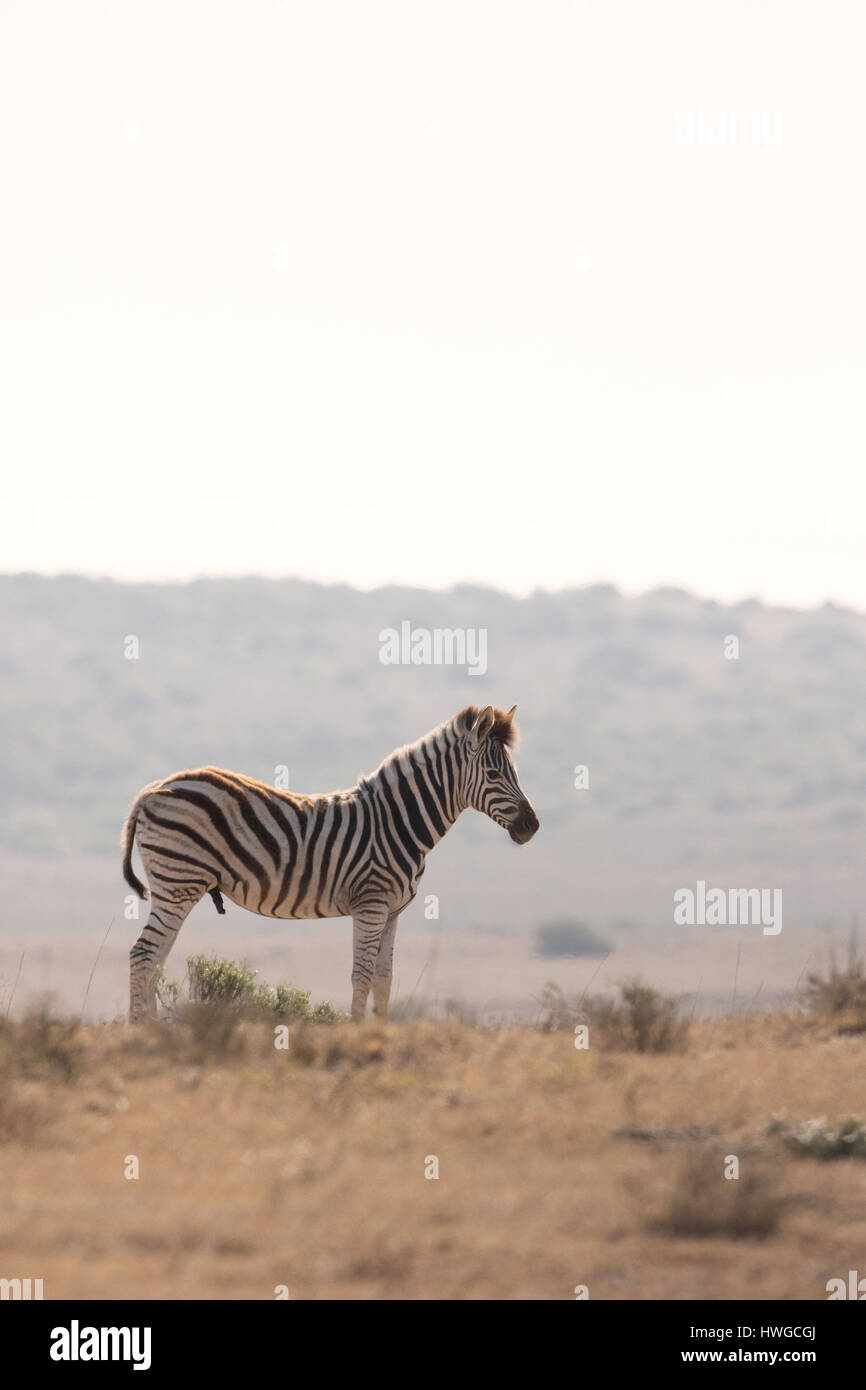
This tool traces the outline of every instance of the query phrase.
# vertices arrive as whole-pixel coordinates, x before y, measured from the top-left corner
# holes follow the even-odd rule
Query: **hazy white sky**
[[[864,450],[864,12],[860,4],[758,0],[504,3],[156,0],[0,0],[0,567],[157,578],[252,571],[372,584],[481,581],[519,591],[608,580],[632,590],[673,582],[724,598],[866,604],[866,454]]]

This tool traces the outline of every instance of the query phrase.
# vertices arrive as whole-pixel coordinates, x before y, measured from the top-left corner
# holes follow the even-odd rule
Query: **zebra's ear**
[[[478,747],[489,735],[495,723],[495,716],[493,707],[488,705],[480,711],[468,733],[468,740],[471,747]]]

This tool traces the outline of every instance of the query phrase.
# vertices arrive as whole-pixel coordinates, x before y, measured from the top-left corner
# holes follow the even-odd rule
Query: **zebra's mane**
[[[360,790],[367,790],[378,774],[391,764],[403,760],[406,756],[413,757],[422,746],[436,739],[444,729],[451,727],[461,733],[470,730],[482,708],[471,705],[466,707],[451,719],[433,729],[413,742],[395,749],[383,759],[375,771],[359,779],[358,786]],[[507,712],[498,707],[493,707],[495,723],[488,737],[495,738],[507,748],[516,748],[519,741],[519,732],[515,724],[507,718]]]
[[[519,741],[519,732],[516,726],[508,717],[507,712],[498,707],[493,707],[494,718],[495,722],[489,736],[497,740],[508,748],[516,748]],[[479,707],[471,705],[461,711],[456,718],[455,722],[461,722],[467,730],[471,728],[481,711]]]

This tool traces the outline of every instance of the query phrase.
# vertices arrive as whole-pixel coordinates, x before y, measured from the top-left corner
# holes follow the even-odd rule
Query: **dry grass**
[[[792,1153],[766,1129],[775,1114],[796,1125],[820,1114],[835,1123],[862,1112],[866,1039],[790,1013],[692,1024],[683,1051],[576,1050],[571,1033],[520,1026],[484,1029],[454,1019],[332,1025],[290,1024],[288,1051],[276,1050],[271,1024],[235,1018],[225,1026],[202,1013],[197,1021],[143,1027],[63,1025],[46,1014],[0,1028],[0,1178],[3,1188],[0,1277],[43,1277],[46,1298],[273,1298],[276,1285],[288,1285],[292,1298],[569,1299],[580,1283],[597,1299],[826,1298],[826,1280],[862,1266],[866,1237],[866,1162],[855,1157],[834,1163],[832,1184],[821,1160]],[[726,1156],[740,1157],[740,1179],[724,1179]],[[139,1158],[140,1178],[123,1177],[129,1155]],[[430,1155],[438,1157],[439,1179],[424,1178]]]

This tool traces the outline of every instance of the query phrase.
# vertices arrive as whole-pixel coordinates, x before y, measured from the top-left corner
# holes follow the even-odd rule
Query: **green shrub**
[[[216,1003],[237,1005],[251,1002],[256,994],[255,973],[247,966],[226,959],[196,955],[187,959],[189,999],[197,1003]]]
[[[259,994],[264,1011],[281,1020],[299,1020],[309,1022],[329,1023],[339,1021],[342,1016],[330,1003],[324,1001],[312,1006],[310,1002],[310,991],[281,984],[272,989],[263,986]]]
[[[220,1011],[235,1018],[332,1023],[343,1017],[328,1001],[311,1005],[310,992],[284,983],[273,987],[266,984],[256,985],[256,972],[245,964],[214,956],[195,955],[187,959],[187,982],[188,998],[183,1000],[181,982],[166,979],[162,972],[157,983],[157,996],[168,1014],[195,1024],[197,1029],[209,1026],[202,1019],[202,1010]]]
[[[155,987],[157,1000],[164,1010],[173,1014],[176,1010],[178,1005],[181,987],[181,983],[176,980],[170,980],[166,977],[164,966],[159,966]]]

